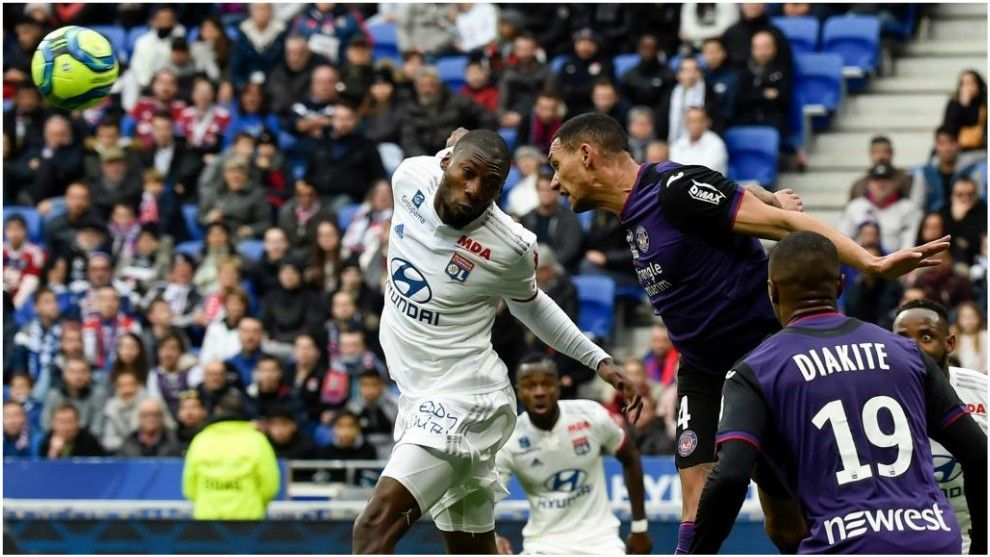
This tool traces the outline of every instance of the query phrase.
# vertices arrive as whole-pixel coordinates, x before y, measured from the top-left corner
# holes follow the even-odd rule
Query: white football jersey
[[[963,488],[964,480],[960,466],[948,451],[937,442],[931,441],[936,480],[952,506],[960,526],[963,537],[963,554],[969,553],[971,520]],[[987,428],[987,400],[988,379],[986,374],[963,368],[949,367],[949,381],[977,424],[986,432]]]
[[[507,484],[510,475],[515,473],[530,502],[530,518],[523,530],[524,554],[531,545],[555,547],[558,553],[587,553],[587,549],[618,539],[619,521],[611,511],[606,489],[603,460],[603,454],[614,454],[625,441],[625,434],[598,402],[585,400],[561,400],[559,419],[550,432],[533,426],[526,412],[519,416],[513,434],[499,452],[495,463]],[[616,547],[623,547],[620,540]]]
[[[392,183],[395,205],[389,239],[385,304],[381,322],[380,337],[390,374],[404,395],[415,397],[438,393],[451,394],[492,392],[509,386],[507,369],[491,346],[491,331],[499,298],[530,300],[537,294],[535,235],[513,220],[493,204],[483,215],[461,230],[442,224],[434,207],[434,199],[443,175],[439,155],[415,157],[405,160],[394,173]]]

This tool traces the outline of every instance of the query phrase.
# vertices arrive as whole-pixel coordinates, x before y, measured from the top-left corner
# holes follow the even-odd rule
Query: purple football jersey
[[[960,553],[961,536],[954,512],[935,482],[927,432],[948,426],[967,413],[934,362],[921,354],[915,343],[874,325],[833,313],[803,317],[767,340],[728,373],[723,393],[723,412],[717,443],[735,439],[749,442],[761,450],[765,463],[801,503],[811,531],[800,547],[800,553]]]
[[[709,373],[721,375],[766,337],[780,329],[767,294],[767,255],[757,239],[732,232],[732,227],[744,190],[716,172],[701,166],[686,166],[667,162],[644,165],[620,215],[625,228],[637,275],[654,309],[667,326],[671,340],[686,362]]]

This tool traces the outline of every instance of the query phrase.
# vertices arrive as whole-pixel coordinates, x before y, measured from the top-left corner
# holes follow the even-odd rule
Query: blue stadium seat
[[[129,114],[125,114],[121,119],[120,124],[120,132],[122,137],[133,137],[135,133],[137,123],[134,117]]]
[[[436,67],[441,80],[449,86],[455,92],[459,90],[465,83],[465,70],[469,60],[468,56],[464,55],[450,56],[441,58],[436,61]]]
[[[787,38],[793,54],[813,52],[818,51],[818,45],[820,26],[819,19],[809,16],[802,17],[779,17],[773,18],[773,24],[781,30]]]
[[[626,54],[619,54],[613,58],[613,64],[616,79],[621,79],[622,76],[638,64],[640,60],[639,55],[634,53],[628,53]]]
[[[264,246],[261,240],[250,239],[239,242],[238,247],[238,252],[246,258],[256,262],[260,260],[264,253]]]
[[[91,29],[103,35],[110,42],[114,52],[117,56],[127,60],[127,37],[126,33],[122,27],[114,25],[92,25]]]
[[[838,54],[842,57],[844,66],[851,70],[844,72],[847,77],[861,78],[865,87],[865,77],[876,69],[879,50],[880,28],[879,19],[873,16],[855,15],[831,17],[825,22],[822,39],[822,51]]]
[[[577,290],[579,303],[579,314],[578,325],[583,332],[588,333],[599,339],[608,338],[614,329],[615,295],[616,288],[614,279],[605,275],[576,275],[571,279]]]
[[[506,142],[510,151],[514,150],[515,148],[518,136],[518,132],[516,128],[500,128],[498,131],[499,134]]]
[[[554,57],[549,63],[550,69],[552,74],[557,74],[563,66],[571,57],[570,55],[566,54],[562,54]]]
[[[780,136],[776,128],[765,126],[741,126],[728,129],[725,135],[726,146],[729,154],[729,160],[728,179],[736,181],[756,181],[765,186],[774,185],[778,169],[777,160],[780,142]]]
[[[181,209],[185,221],[186,227],[189,232],[191,240],[202,240],[204,237],[204,230],[198,221],[199,207],[195,204],[184,204]]]
[[[346,231],[360,207],[359,203],[346,205],[339,209],[337,216],[338,226],[341,231]]]
[[[129,61],[134,50],[135,44],[138,38],[149,30],[148,26],[142,25],[132,28],[127,34],[125,46],[126,57]]]
[[[41,217],[37,210],[33,207],[27,206],[7,206],[3,208],[3,215],[4,221],[12,215],[17,214],[24,218],[27,228],[28,237],[30,241],[37,243],[43,242],[43,225]]]
[[[398,48],[397,29],[394,23],[381,22],[367,26],[367,30],[372,39],[373,45],[373,56],[376,61],[383,59],[390,59],[397,62],[401,62],[401,56]]]
[[[183,242],[176,245],[173,251],[177,253],[182,253],[197,258],[201,255],[204,243],[203,240],[191,240]]]
[[[36,314],[33,297],[28,297],[19,309],[16,309],[14,315],[14,323],[19,328],[23,326],[35,318]]]
[[[792,107],[803,120],[812,123],[814,130],[819,131],[827,126],[831,117],[840,106],[843,100],[845,85],[842,68],[843,62],[841,57],[832,53],[804,53],[795,55],[794,60],[795,75],[792,100]]]

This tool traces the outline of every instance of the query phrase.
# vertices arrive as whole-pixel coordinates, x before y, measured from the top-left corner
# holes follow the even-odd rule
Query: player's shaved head
[[[475,130],[466,132],[454,131],[450,141],[456,141],[450,154],[446,155],[441,162],[444,175],[434,201],[434,206],[443,223],[454,228],[463,228],[482,215],[502,192],[502,188],[508,175],[511,158],[511,153],[504,139],[498,134],[489,130]]]
[[[516,375],[516,384],[518,385],[523,378],[539,373],[551,375],[555,378],[559,379],[559,372],[555,362],[544,354],[534,354],[526,357],[518,367]]]
[[[920,349],[935,360],[943,370],[947,372],[949,354],[955,349],[956,337],[951,333],[947,309],[939,303],[929,299],[918,299],[907,302],[896,309],[892,332],[915,341]]]
[[[835,308],[837,299],[842,289],[842,279],[838,252],[833,243],[823,236],[814,232],[802,231],[791,234],[779,242],[771,255],[769,265],[769,282],[771,301],[777,310],[778,317],[785,326],[794,312],[819,308]]]
[[[477,156],[500,171],[505,170],[506,175],[511,159],[511,153],[504,139],[497,133],[490,130],[480,129],[468,131],[457,143],[453,149],[453,156]]]

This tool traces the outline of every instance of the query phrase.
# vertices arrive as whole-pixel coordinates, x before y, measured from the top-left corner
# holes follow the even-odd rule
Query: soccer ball
[[[55,106],[68,110],[83,109],[96,105],[107,96],[118,75],[119,66],[110,43],[104,36],[88,28],[77,26],[66,26],[49,33],[41,41],[32,58],[32,78],[40,93]]]

